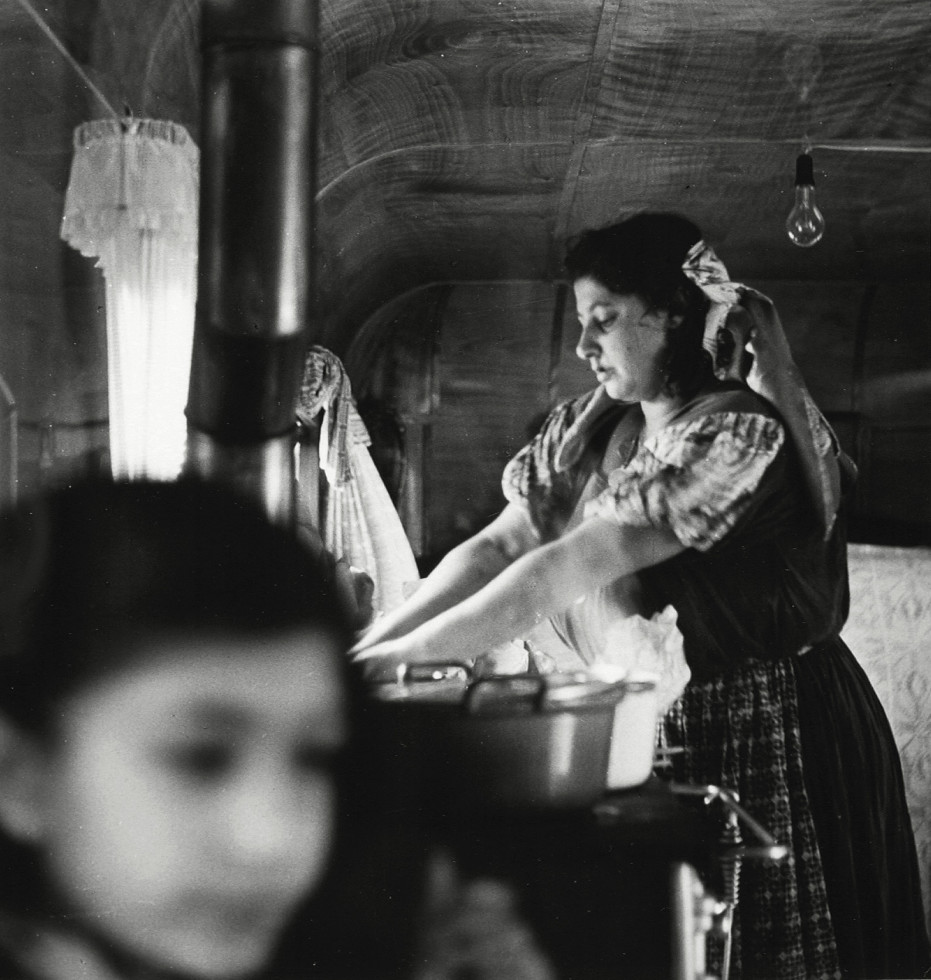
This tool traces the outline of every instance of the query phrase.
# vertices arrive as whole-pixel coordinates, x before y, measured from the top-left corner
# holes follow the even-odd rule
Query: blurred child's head
[[[226,489],[191,480],[168,484],[92,482],[49,493],[0,517],[0,824],[8,851],[36,864],[42,908],[100,938],[114,956],[135,959],[186,975],[211,978],[248,976],[265,965],[294,909],[321,881],[331,854],[337,810],[337,761],[349,737],[350,690],[344,655],[350,640],[347,619],[325,564],[314,558],[290,532],[269,523],[255,504]],[[21,880],[0,896],[7,913],[24,912],[26,888]]]

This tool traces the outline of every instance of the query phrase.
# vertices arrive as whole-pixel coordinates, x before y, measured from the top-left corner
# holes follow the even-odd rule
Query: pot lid
[[[403,665],[399,671],[397,680],[374,685],[373,693],[379,700],[434,705],[462,705],[469,714],[494,712],[515,713],[546,712],[610,708],[629,694],[654,688],[653,681],[619,679],[615,681],[607,681],[583,672],[545,674],[527,673],[473,678],[471,669],[459,661]]]
[[[371,687],[371,693],[379,700],[393,702],[404,702],[413,701],[446,704],[462,703],[472,676],[471,668],[465,663],[451,661],[399,665],[396,679],[389,681],[377,681]]]

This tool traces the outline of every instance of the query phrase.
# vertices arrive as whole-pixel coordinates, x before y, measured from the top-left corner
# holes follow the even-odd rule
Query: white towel
[[[303,422],[314,423],[321,410],[324,414],[320,440],[320,467],[328,481],[327,507],[321,535],[328,550],[354,567],[368,573],[374,581],[373,607],[376,614],[393,609],[403,601],[405,588],[420,578],[415,558],[396,510],[368,450],[371,440],[352,398],[350,381],[339,358],[325,348],[314,346],[308,352],[297,415]]]

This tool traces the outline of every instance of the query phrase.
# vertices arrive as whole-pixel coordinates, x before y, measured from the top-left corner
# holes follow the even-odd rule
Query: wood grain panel
[[[200,0],[172,0],[151,36],[143,57],[144,70],[142,77],[141,100],[146,112],[157,118],[170,119],[185,125],[195,142],[199,143],[200,101],[200,72],[201,68],[199,34],[200,20]]]
[[[340,321],[359,325],[388,299],[425,282],[446,282],[473,279],[540,279],[547,262],[553,217],[558,204],[565,157],[563,147],[552,147],[547,154],[521,147],[500,147],[409,152],[402,157],[372,162],[330,188],[319,200],[319,230],[320,254],[318,327],[324,344],[345,351],[350,337],[340,330]],[[345,283],[359,284],[347,291]]]
[[[857,348],[859,320],[868,286],[855,282],[779,282],[757,279],[749,283],[772,298],[779,313],[795,359],[817,404],[825,413],[846,413],[858,410],[857,394],[858,378]]]
[[[350,165],[404,147],[523,142],[566,138],[571,134],[592,45],[593,32],[601,5],[595,0],[574,3],[484,2],[433,2],[366,5],[363,18],[360,3],[330,4],[324,7],[324,34],[327,40],[322,66],[325,112],[339,121],[331,127],[340,133],[340,147]],[[335,176],[324,149],[324,183]]]
[[[838,30],[843,2],[821,7],[784,0],[780,3],[761,2],[701,4],[640,2],[622,6],[600,91],[593,137],[635,136],[695,137],[711,141],[732,138],[760,140],[842,137],[924,138],[931,97],[931,71],[920,49],[931,41],[931,29],[918,4],[895,4],[885,10],[848,2],[848,30]]]
[[[569,227],[573,231],[607,222],[641,209],[657,208],[679,211],[697,220],[707,239],[719,247],[732,273],[748,278],[811,279],[926,279],[931,245],[931,158],[920,154],[860,154],[814,150],[817,198],[826,220],[825,239],[812,249],[799,249],[788,242],[783,221],[792,206],[796,148],[780,145],[732,145],[711,143],[702,148],[669,140],[655,143],[601,144],[589,147],[577,187]]]
[[[907,426],[891,426],[871,425],[867,428],[860,457],[862,486],[860,490],[862,509],[854,514],[859,540],[894,543],[908,545],[931,544],[931,424]]]
[[[895,416],[901,419],[902,413],[897,403],[897,393],[910,396],[911,417],[931,426],[931,328],[931,296],[926,284],[914,284],[909,288],[885,286],[879,288],[869,309],[869,316],[865,325],[865,340],[863,354],[862,382],[870,388],[861,408],[877,421],[887,421]],[[913,375],[911,389],[907,384],[897,387],[894,380]],[[917,374],[924,372],[924,385],[915,384]],[[924,396],[924,410],[919,412],[920,398]],[[931,456],[931,440],[926,448]]]
[[[769,33],[802,38],[826,38],[855,35],[880,40],[928,28],[927,18],[921,2],[890,2],[867,4],[860,0],[707,0],[697,3],[692,0],[635,0],[622,6],[641,35],[657,37],[676,29],[692,33],[726,37],[738,33],[764,30]]]
[[[432,458],[427,473],[431,547],[443,550],[480,528],[505,505],[499,482],[504,464],[527,440],[528,426],[548,405],[550,335],[556,288],[535,282],[483,286],[460,286],[453,290],[445,310],[440,345],[440,401],[432,427]]]

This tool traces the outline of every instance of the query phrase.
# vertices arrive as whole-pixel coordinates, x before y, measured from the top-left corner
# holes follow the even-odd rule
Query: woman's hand
[[[526,510],[514,504],[508,504],[499,516],[487,527],[449,552],[427,578],[398,606],[381,615],[366,628],[351,652],[360,655],[364,652],[379,656],[395,655],[396,651],[390,647],[382,648],[384,642],[408,637],[413,632],[477,593],[519,557],[534,548],[538,542],[536,531]],[[438,649],[446,660],[448,652],[448,637],[444,645],[433,644],[433,653]],[[420,645],[426,647],[426,636],[419,634]],[[405,656],[410,653],[410,648],[404,648]],[[427,659],[425,654],[417,659]]]
[[[364,679],[371,681],[397,681],[405,665],[425,661],[429,656],[406,636],[400,638],[381,641],[367,647],[360,643],[349,651],[350,656],[355,664],[361,666]]]

